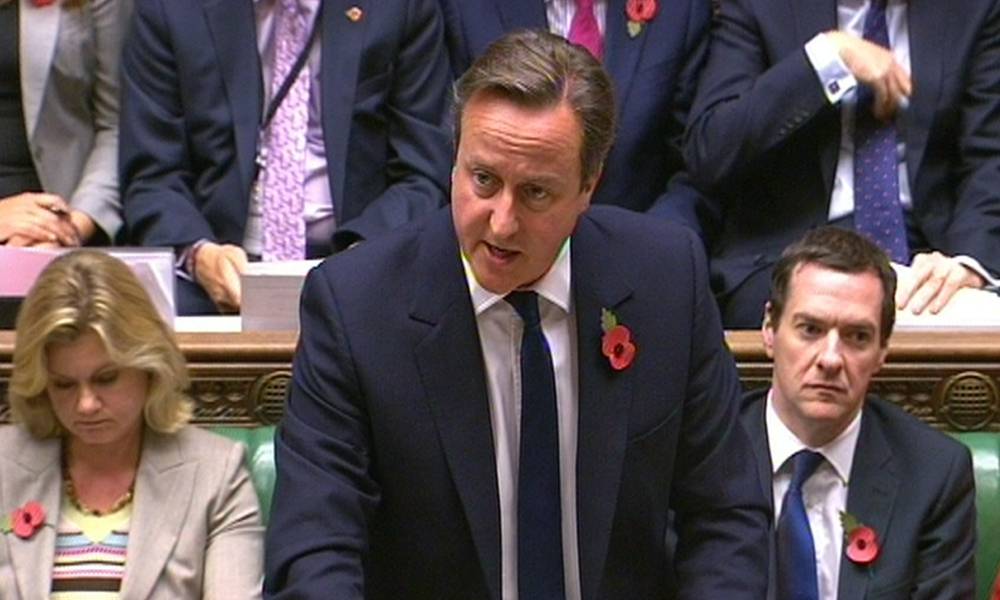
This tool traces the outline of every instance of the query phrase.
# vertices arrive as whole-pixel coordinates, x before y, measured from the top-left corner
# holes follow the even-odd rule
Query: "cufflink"
[[[827,87],[829,94],[837,94],[840,90],[840,86],[838,81],[831,81]]]

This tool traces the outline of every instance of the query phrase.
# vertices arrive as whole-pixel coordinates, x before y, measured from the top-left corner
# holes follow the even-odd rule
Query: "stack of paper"
[[[302,261],[260,262],[250,263],[242,276],[242,305],[241,310],[243,331],[280,330],[298,331],[299,326],[298,315],[299,299],[306,274],[322,261],[316,260]]]

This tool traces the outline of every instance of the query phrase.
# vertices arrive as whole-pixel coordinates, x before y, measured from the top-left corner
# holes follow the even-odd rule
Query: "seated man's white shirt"
[[[861,416],[860,412],[840,435],[828,444],[818,448],[806,446],[781,420],[773,407],[772,392],[768,394],[765,410],[765,418],[772,469],[772,485],[775,525],[781,514],[785,494],[790,484],[792,466],[789,459],[800,450],[807,449],[820,453],[826,459],[803,485],[802,494],[814,542],[820,600],[837,600],[840,567],[843,549],[843,530],[840,520],[840,512],[846,510],[850,471],[860,430]]]
[[[473,275],[469,263],[462,257],[478,328],[484,362],[492,430],[495,447],[500,513],[501,551],[501,583],[503,600],[518,600],[517,492],[519,454],[521,397],[520,355],[523,321],[510,304],[500,296],[481,287]],[[558,426],[564,580],[567,600],[580,600],[580,585],[576,517],[576,474],[578,395],[576,322],[573,310],[569,242],[567,240],[549,271],[529,288],[538,294],[542,329],[552,357],[555,379]]]

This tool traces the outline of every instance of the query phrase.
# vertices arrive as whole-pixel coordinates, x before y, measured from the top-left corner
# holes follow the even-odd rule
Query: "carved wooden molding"
[[[1000,331],[926,332],[900,331],[893,336],[887,363],[874,380],[871,391],[893,402],[937,428],[954,431],[1000,431]],[[178,334],[178,340],[187,358],[192,380],[190,394],[196,403],[195,423],[246,427],[279,423],[291,378],[290,365],[297,335],[291,332],[250,332],[219,334]],[[740,331],[727,333],[727,342],[735,356],[742,381],[748,389],[770,385],[771,364],[764,351],[759,331]],[[0,332],[0,398],[4,398],[11,369],[12,332]],[[5,401],[0,400],[0,423],[9,421],[9,411]]]

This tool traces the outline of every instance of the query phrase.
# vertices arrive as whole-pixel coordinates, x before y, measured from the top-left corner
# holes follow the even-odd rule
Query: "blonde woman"
[[[66,246],[113,241],[122,223],[117,177],[119,68],[123,35],[132,0],[0,0],[0,244]]]
[[[199,598],[246,600],[261,596],[262,529],[257,498],[244,465],[244,447],[187,424],[192,408],[182,392],[188,383],[183,357],[147,295],[127,266],[102,252],[82,250],[63,255],[48,266],[25,299],[18,318],[9,399],[14,425],[0,427],[0,512],[11,516],[0,541],[0,596],[6,600],[120,598],[164,599]]]

